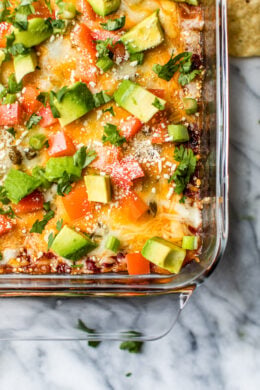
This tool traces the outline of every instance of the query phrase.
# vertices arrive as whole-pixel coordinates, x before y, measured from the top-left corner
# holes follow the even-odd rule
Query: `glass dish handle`
[[[2,318],[0,324],[0,340],[100,340],[131,340],[143,341],[159,339],[168,333],[173,327],[192,293],[193,289],[175,292],[167,295],[141,296],[130,296],[121,298],[117,297],[69,297],[65,296],[53,297],[5,297],[0,299],[0,311],[5,314]]]

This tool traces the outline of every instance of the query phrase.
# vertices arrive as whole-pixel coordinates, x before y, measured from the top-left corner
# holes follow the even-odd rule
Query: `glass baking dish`
[[[205,25],[202,40],[206,70],[203,92],[203,131],[201,149],[203,168],[201,172],[203,208],[203,246],[199,264],[195,262],[189,264],[177,275],[161,275],[131,276],[123,274],[107,274],[74,276],[66,275],[0,275],[0,309],[2,313],[0,327],[0,339],[55,339],[59,340],[86,339],[90,340],[103,339],[122,339],[149,340],[158,338],[169,332],[185,304],[194,291],[214,270],[225,248],[228,231],[228,72],[226,0],[204,0],[203,5]],[[95,332],[84,332],[76,327],[80,318],[90,328],[95,329]]]

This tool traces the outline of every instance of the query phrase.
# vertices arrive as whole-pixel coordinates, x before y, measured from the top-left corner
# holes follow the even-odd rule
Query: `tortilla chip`
[[[260,56],[260,0],[228,0],[228,22],[229,44],[229,54],[233,56],[245,57],[254,56]]]

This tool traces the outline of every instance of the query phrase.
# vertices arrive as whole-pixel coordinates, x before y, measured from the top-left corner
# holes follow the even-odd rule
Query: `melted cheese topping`
[[[49,221],[42,234],[30,233],[31,226],[37,219],[41,220],[45,214],[43,210],[22,214],[16,220],[12,230],[1,236],[1,250],[4,255],[2,264],[8,265],[9,269],[0,265],[0,272],[26,272],[31,273],[68,272],[72,273],[118,271],[127,269],[125,260],[115,260],[113,253],[105,248],[106,238],[112,234],[119,238],[121,245],[120,251],[124,253],[141,250],[146,240],[156,235],[180,245],[183,235],[198,234],[201,226],[201,205],[199,199],[199,181],[193,177],[190,190],[192,194],[184,205],[179,203],[180,197],[174,191],[174,182],[169,183],[168,179],[173,173],[178,163],[173,159],[174,145],[166,136],[165,143],[153,143],[153,134],[161,123],[180,123],[190,125],[192,129],[200,127],[200,114],[189,116],[185,114],[181,97],[186,96],[200,98],[201,81],[198,79],[183,88],[178,82],[177,74],[168,82],[159,78],[151,69],[154,64],[165,64],[169,59],[172,52],[176,54],[188,50],[201,55],[199,42],[202,25],[201,10],[197,6],[193,18],[185,16],[180,4],[165,0],[122,0],[121,6],[117,12],[105,19],[126,15],[126,23],[122,31],[127,30],[151,14],[155,10],[160,9],[160,21],[163,26],[165,41],[157,47],[146,51],[144,62],[141,66],[127,60],[130,55],[115,60],[114,68],[105,73],[97,72],[97,81],[87,83],[92,93],[103,91],[112,94],[122,80],[131,79],[147,89],[161,90],[167,103],[166,113],[167,121],[164,117],[154,118],[133,137],[120,148],[121,158],[130,157],[136,160],[144,172],[144,178],[133,180],[133,186],[125,191],[114,183],[112,201],[107,205],[93,202],[91,211],[81,218],[72,220],[66,212],[63,203],[62,197],[58,196],[56,184],[43,192],[45,202],[50,201],[56,216]],[[89,19],[84,13],[72,22],[64,35],[54,36],[37,47],[37,53],[39,69],[23,78],[23,85],[35,87],[41,92],[56,91],[64,86],[71,86],[77,79],[76,75],[78,63],[84,59],[84,54],[75,44],[72,39],[73,30],[83,21],[91,30],[100,29],[102,18],[96,17],[94,21]],[[114,102],[110,102],[70,124],[63,129],[78,148],[84,144],[94,149],[102,146],[103,126],[109,123],[119,126],[132,115],[118,106]],[[60,258],[47,250],[48,235],[57,233],[56,224],[61,218],[64,224],[92,235],[100,245],[80,262],[82,268],[70,268],[71,262]],[[19,168],[30,174],[34,166],[45,166],[49,158],[46,147],[32,160],[26,159],[24,151],[28,150],[28,141],[31,134],[41,133],[49,137],[61,130],[61,125],[57,124],[43,129],[38,125],[28,132],[23,124],[15,127],[16,137],[15,139],[2,128],[0,139],[0,174],[2,181],[12,164],[8,157],[8,148],[12,145],[18,146],[23,153],[23,160]],[[133,191],[149,206],[152,202],[157,204],[157,214],[146,213],[134,222],[122,205],[129,192]],[[12,61],[7,61],[1,67],[1,83],[6,84],[9,75],[14,72]],[[100,173],[94,166],[85,169],[83,173]],[[104,110],[112,106],[115,116]],[[18,99],[22,104],[25,88]],[[57,5],[52,2],[53,7],[57,12]],[[59,264],[63,264],[63,268],[57,269]],[[25,114],[24,121],[28,119]]]

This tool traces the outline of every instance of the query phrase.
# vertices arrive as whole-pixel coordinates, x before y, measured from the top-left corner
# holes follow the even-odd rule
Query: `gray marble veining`
[[[231,59],[230,67],[230,112],[231,116],[230,131],[230,232],[228,246],[222,261],[210,279],[195,292],[172,332],[162,340],[146,343],[142,354],[136,355],[119,350],[117,342],[104,342],[96,349],[88,347],[85,342],[2,342],[0,353],[0,389],[39,390],[130,390],[135,389],[146,390],[153,387],[162,390],[182,389],[203,390],[256,390],[260,388],[260,258],[259,254],[260,238],[260,174],[260,59],[238,60]],[[128,378],[125,374],[129,372],[133,373]]]

